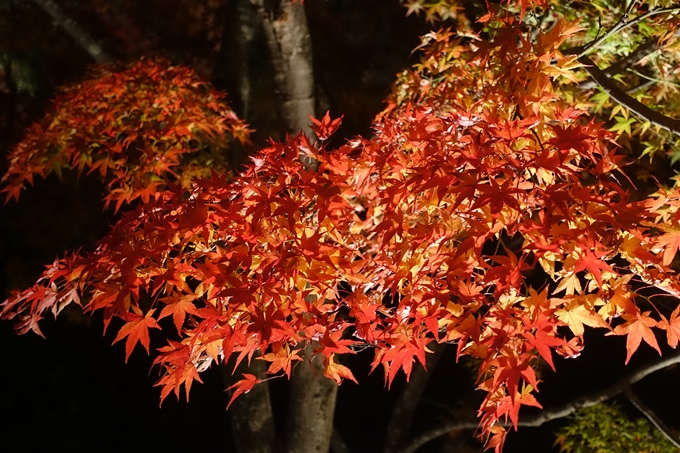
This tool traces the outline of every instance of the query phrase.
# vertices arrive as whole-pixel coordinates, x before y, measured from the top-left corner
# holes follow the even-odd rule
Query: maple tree
[[[114,175],[107,180],[106,203],[115,202],[116,209],[138,198],[147,201],[168,181],[185,185],[194,178],[210,176],[210,168],[223,172],[228,166],[219,150],[227,146],[229,137],[245,141],[250,131],[223,100],[223,95],[205,84],[188,68],[173,67],[165,60],[143,60],[116,70],[101,66],[94,69],[85,82],[64,88],[54,101],[55,111],[42,122],[32,125],[25,138],[9,156],[9,167],[3,178],[7,199],[18,199],[20,190],[36,176],[45,177],[53,172],[60,176],[63,169],[96,172],[103,178],[110,172]]]
[[[574,93],[585,72],[598,81],[599,74],[583,49],[598,49],[600,37],[584,35],[582,26],[552,2],[522,0],[493,6],[476,21],[484,27],[476,31],[452,2],[407,2],[411,11],[426,9],[429,17],[456,18],[460,29],[435,31],[422,38],[420,62],[397,78],[385,109],[374,121],[374,138],[356,137],[337,147],[331,142],[343,118],[309,118],[315,138],[299,133],[256,152],[243,172],[229,177],[216,152],[232,137],[244,141],[249,131],[217,93],[186,69],[148,58],[119,70],[98,66],[89,80],[65,90],[43,122],[32,127],[12,153],[3,191],[17,200],[24,183],[66,167],[108,176],[106,200],[125,212],[92,253],[72,253],[50,265],[32,288],[14,292],[1,306],[0,316],[17,322],[17,331],[41,333],[38,323],[48,310],[56,315],[73,301],[89,312],[102,310],[106,327],[116,317],[124,322],[113,342],[125,340],[126,361],[138,342],[149,352],[149,329],[162,330],[161,319],[172,318],[172,327],[154,362],[163,372],[158,384],[162,399],[190,388],[213,362],[263,360],[271,376],[290,376],[314,357],[322,358],[324,375],[338,383],[356,378],[340,357],[368,347],[375,351],[371,369],[382,368],[389,387],[401,369],[408,377],[436,343],[455,343],[458,355],[478,359],[478,386],[486,395],[478,411],[480,431],[487,447],[500,453],[509,425],[519,426],[521,405],[539,407],[537,367],[541,360],[555,371],[553,352],[569,358],[581,354],[586,326],[626,336],[627,363],[643,341],[661,353],[653,329],[665,331],[669,347],[678,346],[679,307],[668,314],[656,307],[649,293],[680,297],[680,283],[672,265],[680,244],[680,189],[661,187],[648,197],[635,201],[624,184],[624,158],[620,150],[634,136],[666,144],[675,130],[667,117],[652,117],[633,131],[630,111],[642,118],[648,112],[612,91],[614,126],[609,129],[590,115],[612,100]],[[678,10],[668,5],[633,2],[625,14],[652,19]],[[232,401],[263,381],[248,372],[232,386]],[[660,23],[648,28],[649,36],[669,37]],[[532,26],[539,10],[551,19]],[[612,23],[609,34],[622,31],[621,21]]]

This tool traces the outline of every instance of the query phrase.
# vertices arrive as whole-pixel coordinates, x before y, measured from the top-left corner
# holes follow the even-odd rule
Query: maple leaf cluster
[[[106,326],[115,317],[125,322],[114,341],[126,340],[126,358],[138,342],[149,350],[149,328],[160,329],[159,320],[170,316],[180,338],[159,349],[161,399],[190,387],[213,362],[250,360],[257,351],[272,375],[291,375],[297,364],[321,355],[326,376],[339,382],[356,377],[337,357],[367,346],[374,350],[373,369],[382,367],[389,386],[400,369],[408,376],[416,360],[423,364],[431,342],[456,343],[458,355],[479,358],[479,388],[487,393],[478,413],[488,447],[500,452],[507,431],[501,426],[508,417],[516,427],[521,405],[538,406],[535,366],[541,358],[554,369],[553,352],[572,358],[582,351],[585,326],[607,328],[610,334],[627,335],[628,360],[643,340],[659,350],[652,328],[666,330],[670,347],[676,347],[680,330],[679,309],[667,318],[639,293],[645,286],[678,297],[680,286],[670,264],[680,245],[676,226],[680,220],[680,191],[660,191],[648,200],[632,201],[616,179],[623,174],[612,133],[586,118],[587,111],[566,104],[555,90],[556,79],[573,77],[574,58],[560,54],[559,45],[579,28],[563,21],[532,43],[510,17],[500,18],[491,40],[460,38],[445,30],[424,37],[422,62],[400,76],[386,110],[376,119],[374,139],[356,138],[333,150],[326,141],[340,125],[339,119],[312,120],[318,143],[301,134],[259,151],[244,172],[230,180],[217,174],[156,193],[126,213],[91,255],[69,255],[50,266],[32,288],[15,292],[0,306],[3,319],[17,319],[19,332],[39,331],[38,322],[47,310],[56,314],[70,302],[83,303],[85,311],[103,310]],[[235,385],[234,398],[260,382],[251,374]],[[300,157],[319,163],[315,171],[304,165]]]
[[[17,198],[26,183],[32,184],[35,176],[45,177],[51,173],[60,175],[65,168],[98,173],[103,178],[108,175],[106,203],[115,202],[116,209],[139,198],[146,202],[170,181],[186,185],[193,178],[210,176],[210,169],[225,171],[227,167],[223,154],[230,140],[246,141],[250,131],[225,102],[223,94],[204,82],[190,68],[174,66],[162,59],[144,59],[121,67],[95,66],[84,81],[63,88],[54,101],[52,109],[42,121],[31,126],[23,139],[9,155],[9,168],[3,179],[6,199]]]

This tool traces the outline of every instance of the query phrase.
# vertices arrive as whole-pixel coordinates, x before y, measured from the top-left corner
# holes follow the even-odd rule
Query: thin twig
[[[641,61],[643,59],[658,52],[661,49],[656,38],[652,37],[635,48],[631,53],[617,61],[602,71],[608,76],[611,77],[620,73]],[[595,81],[591,79],[579,84],[579,88],[586,90],[593,88],[597,85]],[[673,33],[672,40],[680,36],[680,27]]]
[[[632,390],[629,385],[624,388],[623,393],[632,404],[645,415],[646,418],[676,447],[680,448],[680,442],[673,432],[654,411],[641,400]]]
[[[628,68],[628,71],[636,75],[641,78],[652,82],[670,86],[680,87],[680,83],[677,83],[665,80],[650,77],[633,69]]]
[[[656,81],[648,80],[626,91],[627,94],[632,95],[642,90],[644,90],[656,84]]]

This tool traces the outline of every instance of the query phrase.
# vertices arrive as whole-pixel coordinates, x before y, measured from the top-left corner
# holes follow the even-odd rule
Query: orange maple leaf
[[[649,316],[650,310],[642,313],[639,312],[635,315],[624,314],[622,316],[627,322],[616,327],[613,332],[606,333],[609,335],[628,335],[626,346],[628,353],[625,364],[628,364],[629,360],[640,344],[642,339],[656,350],[661,356],[661,352],[651,327],[657,326],[657,322]]]
[[[669,266],[672,262],[677,251],[680,250],[680,229],[664,227],[660,225],[656,227],[666,232],[666,234],[656,237],[658,244],[664,247],[664,251],[662,261],[663,266]]]
[[[254,386],[263,380],[257,378],[255,375],[251,374],[244,373],[243,376],[245,378],[226,389],[229,390],[233,390],[231,398],[228,404],[227,409],[239,395],[250,392]]]
[[[661,315],[662,320],[658,322],[658,327],[664,330],[666,330],[668,343],[672,348],[676,348],[677,345],[680,338],[680,319],[678,315],[680,314],[680,304],[671,314],[669,322],[665,316]]]
[[[260,359],[271,363],[268,369],[268,374],[273,374],[281,370],[290,378],[293,361],[300,361],[303,359],[297,355],[295,351],[291,353],[289,345],[285,344],[280,347],[274,352],[268,353],[261,357]]]
[[[196,296],[190,295],[179,297],[175,296],[173,297],[163,298],[162,301],[168,304],[164,307],[159,316],[159,320],[172,314],[174,324],[178,332],[181,333],[181,329],[187,313],[196,315],[197,311],[195,305],[192,303]]]
[[[147,354],[149,353],[149,340],[148,327],[160,329],[160,327],[152,316],[155,309],[149,310],[146,315],[142,315],[141,310],[135,306],[131,306],[135,313],[129,313],[128,316],[129,321],[121,328],[113,342],[113,345],[127,336],[126,345],[126,356],[125,361],[127,362],[132,351],[139,340],[146,350]]]
[[[583,336],[585,330],[584,325],[596,328],[600,327],[605,328],[610,328],[609,326],[598,313],[575,301],[564,309],[559,309],[555,311],[555,314],[559,320],[565,323],[570,328],[574,335]]]
[[[331,356],[327,362],[326,367],[324,371],[324,375],[329,378],[334,379],[338,385],[342,382],[342,378],[349,379],[355,383],[358,384],[350,369],[342,365],[335,362],[335,357]]]

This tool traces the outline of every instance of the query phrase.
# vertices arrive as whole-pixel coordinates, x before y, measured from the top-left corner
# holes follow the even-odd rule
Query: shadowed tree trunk
[[[312,362],[313,367],[306,363],[301,363],[296,367],[291,379],[291,392],[286,429],[287,439],[285,453],[327,453],[330,447],[333,428],[333,420],[337,391],[337,385],[334,381],[324,377],[321,357],[316,357]]]
[[[215,67],[215,76],[224,82],[230,89],[233,106],[242,118],[250,120],[252,95],[251,80],[253,73],[250,63],[250,58],[255,46],[255,41],[259,34],[260,28],[255,9],[249,0],[234,0],[229,2],[224,19],[224,29],[218,62]]]
[[[309,124],[309,115],[315,115],[314,82],[312,64],[311,42],[304,8],[301,2],[292,3],[288,0],[250,0],[256,10],[263,32],[275,74],[275,86],[279,96],[281,112],[289,130],[294,133],[301,131],[313,137]],[[291,393],[287,421],[286,453],[328,453],[333,427],[333,419],[337,390],[336,382],[324,377],[321,357],[312,360],[313,368],[303,363],[297,366],[291,380]]]
[[[224,18],[224,28],[219,59],[215,67],[215,76],[228,86],[232,94],[232,101],[238,114],[246,120],[250,120],[251,83],[252,72],[249,61],[260,26],[253,6],[249,0],[234,0],[229,2]],[[228,413],[237,453],[274,453],[276,434],[268,382],[263,382],[253,388],[250,392],[240,395],[230,406]],[[230,386],[242,378],[243,373],[253,374],[260,379],[266,378],[266,362],[253,359],[249,365],[245,359],[233,373],[230,364],[222,364],[226,385]]]
[[[235,66],[220,69],[230,74],[223,74],[230,79],[231,85],[237,90],[243,116],[248,119],[251,95],[249,54],[253,48],[253,43],[259,27],[264,38],[274,73],[275,88],[278,96],[280,113],[291,133],[302,131],[312,137],[313,133],[309,126],[309,115],[314,115],[315,104],[311,44],[304,7],[301,2],[258,0],[235,0],[230,7],[231,18],[227,22],[228,28],[223,42],[225,52],[230,52],[229,61],[235,61]],[[335,381],[323,377],[323,365],[319,356],[312,361],[312,367],[307,363],[300,363],[295,369],[290,382],[291,390],[286,426],[285,453],[327,453],[330,447],[337,390]],[[259,416],[271,417],[271,406],[268,412],[262,408],[270,403],[268,392],[255,395],[254,391],[244,396],[248,398],[241,406],[233,405],[231,409],[233,430],[245,430],[242,437],[258,437],[257,426],[238,420],[246,420],[249,415],[249,405],[255,405]],[[239,453],[257,451],[239,442]],[[254,364],[245,371],[262,376],[265,370],[253,370]],[[257,29],[253,25],[253,20],[257,21]],[[267,387],[264,383],[256,387]]]
[[[265,37],[270,58],[275,74],[275,84],[280,102],[281,113],[290,131],[296,133],[301,130],[313,137],[313,134],[309,126],[310,121],[308,115],[313,115],[315,107],[311,42],[304,8],[301,2],[293,3],[289,0],[250,0],[256,11]]]
[[[239,453],[273,453],[275,444],[275,431],[268,383],[264,383],[254,387],[250,392],[240,395],[232,404],[229,409],[229,415],[233,438]],[[231,367],[227,364],[222,365],[222,370],[225,376],[225,381],[230,385],[239,380],[243,373],[254,374],[260,378],[265,378],[266,362],[254,358],[249,365],[246,360],[241,362],[233,374]]]

